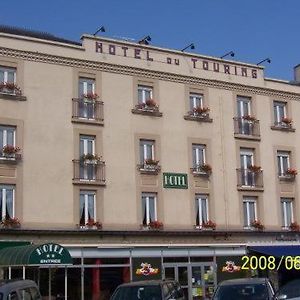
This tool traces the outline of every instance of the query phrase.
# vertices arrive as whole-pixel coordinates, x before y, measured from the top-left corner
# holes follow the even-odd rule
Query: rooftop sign
[[[104,43],[97,41],[95,43],[95,53],[101,53],[106,54],[114,56],[132,58],[139,60],[144,60],[150,62],[155,62],[179,66],[183,63],[188,63],[191,68],[195,69],[208,71],[250,78],[257,79],[258,75],[258,69],[246,66],[247,65],[240,65],[207,58],[191,57],[189,58],[180,56],[175,54],[173,55],[165,55],[164,61],[158,56],[157,51],[146,50],[139,47],[130,47],[126,45],[120,45],[112,43]]]

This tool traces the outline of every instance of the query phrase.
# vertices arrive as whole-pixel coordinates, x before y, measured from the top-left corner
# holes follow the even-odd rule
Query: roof
[[[81,46],[81,42],[72,41],[67,39],[61,38],[46,32],[37,31],[28,29],[10,26],[0,24],[0,33],[4,33],[16,35],[23,36],[31,37],[45,40],[50,41],[58,42]]]
[[[220,285],[224,286],[225,285],[231,285],[248,284],[259,284],[264,283],[268,280],[265,278],[239,278],[235,279],[225,280],[220,283]]]

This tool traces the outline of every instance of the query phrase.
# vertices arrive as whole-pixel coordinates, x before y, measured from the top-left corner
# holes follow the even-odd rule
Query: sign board
[[[181,173],[163,173],[163,187],[166,188],[186,189],[188,188],[188,183],[187,174]]]
[[[133,258],[132,261],[132,268],[133,281],[137,281],[153,279],[161,279],[161,258],[151,257],[141,257],[137,258]]]

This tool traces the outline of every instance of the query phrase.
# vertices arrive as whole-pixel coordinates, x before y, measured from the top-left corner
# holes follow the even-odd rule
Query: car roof
[[[20,286],[32,286],[32,285],[36,286],[36,284],[35,282],[31,280],[15,279],[8,279],[6,280],[0,280],[0,288],[5,287],[6,288],[14,287],[18,288]]]
[[[142,281],[138,281],[127,283],[122,284],[118,287],[136,286],[140,286],[142,285],[144,286],[159,285],[166,282],[177,282],[173,280],[144,280]]]
[[[234,279],[226,280],[220,283],[220,285],[225,286],[223,285],[228,285],[245,284],[256,284],[267,283],[265,282],[269,279],[265,278],[237,278],[239,279]]]

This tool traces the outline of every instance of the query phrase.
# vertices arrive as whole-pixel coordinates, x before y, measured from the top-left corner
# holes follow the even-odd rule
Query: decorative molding
[[[254,87],[236,83],[232,83],[224,81],[215,80],[177,74],[150,70],[128,66],[119,65],[87,60],[60,56],[30,51],[19,50],[2,47],[0,47],[0,55],[3,56],[32,61],[69,66],[72,67],[90,69],[133,76],[145,77],[147,78],[158,79],[187,84],[199,85],[208,87],[233,91],[237,92],[282,98],[292,100],[296,100],[300,101],[300,93],[296,93],[261,87]]]

